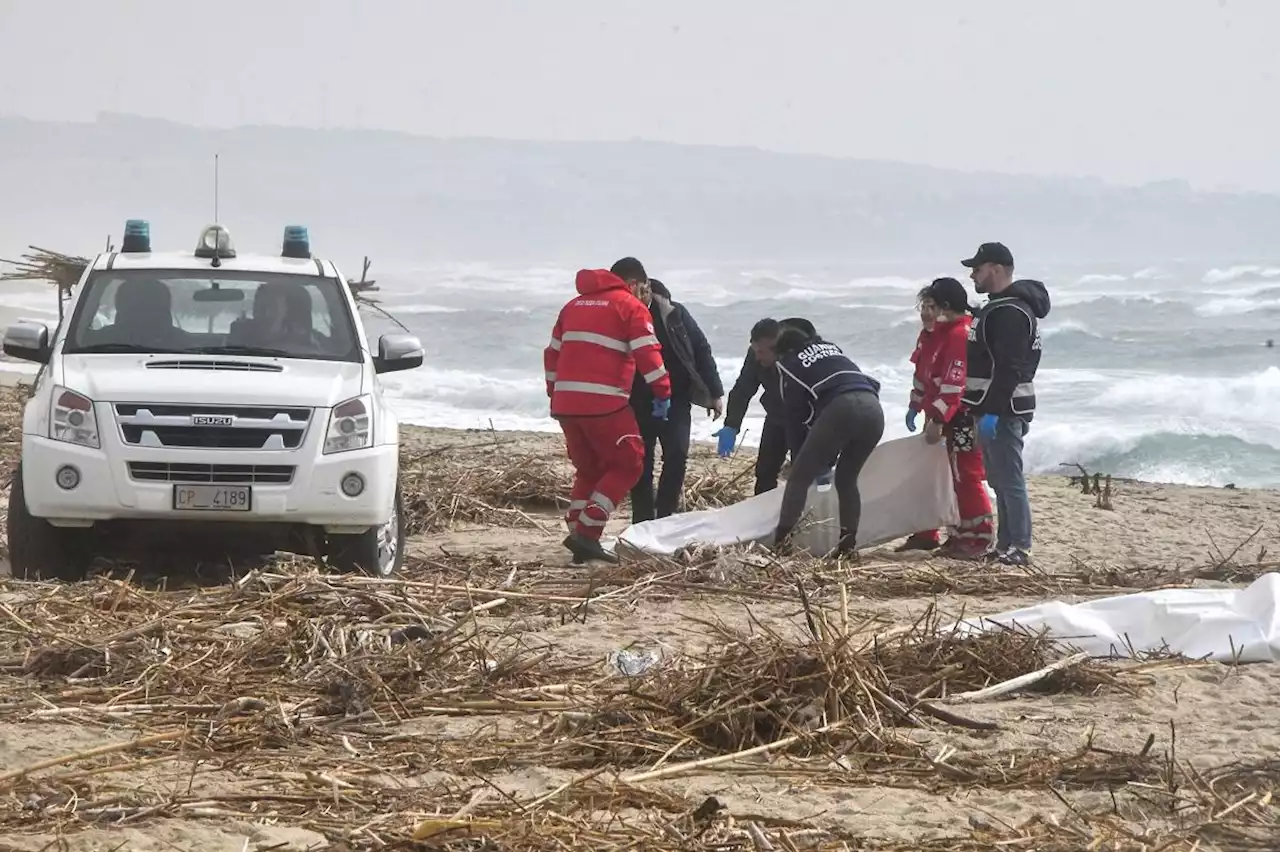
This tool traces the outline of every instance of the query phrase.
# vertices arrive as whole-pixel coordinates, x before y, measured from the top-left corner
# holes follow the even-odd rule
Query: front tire
[[[391,576],[402,567],[405,555],[403,505],[400,489],[397,483],[392,515],[385,524],[356,535],[328,535],[328,563],[341,573],[362,572],[371,576],[386,578]]]
[[[60,528],[30,514],[25,499],[22,467],[20,463],[12,479],[6,522],[6,531],[12,577],[23,580],[56,579],[66,581],[77,581],[85,579],[92,561],[90,542],[91,530],[76,528]]]

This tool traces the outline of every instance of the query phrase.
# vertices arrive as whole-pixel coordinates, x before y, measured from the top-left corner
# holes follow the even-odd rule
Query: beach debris
[[[1082,493],[1088,495],[1096,492],[1095,488],[1096,480],[1096,473],[1092,479],[1086,468],[1081,464],[1076,462],[1070,463],[1063,462],[1058,466],[1063,467],[1072,467],[1079,471],[1080,476],[1069,476],[1069,485],[1078,485],[1082,488]]]
[[[1142,662],[1081,660],[1044,636],[1010,629],[968,636],[950,631],[932,609],[908,625],[857,603],[896,597],[1095,594],[1116,589],[1189,585],[1206,576],[1242,581],[1280,567],[1248,540],[1199,566],[1095,567],[1077,561],[1055,572],[994,564],[863,562],[855,566],[805,557],[782,559],[756,546],[685,548],[677,558],[645,557],[588,572],[501,552],[462,554],[414,552],[393,579],[320,573],[307,559],[273,559],[209,588],[174,577],[157,590],[122,565],[104,564],[100,575],[76,584],[0,582],[0,720],[22,730],[65,724],[78,738],[0,770],[0,829],[11,838],[56,837],[87,847],[75,834],[123,825],[143,835],[161,820],[316,832],[334,849],[524,852],[577,848],[663,852],[1036,850],[1280,849],[1280,761],[1267,757],[1223,765],[1183,759],[1173,724],[1122,739],[1103,726],[1062,747],[1020,745],[1022,702],[1031,693],[1144,695],[1153,670],[1196,663],[1154,655]],[[520,451],[497,432],[467,446],[416,444],[406,452],[407,496],[423,509],[417,523],[439,529],[457,522],[559,524],[539,511],[567,495],[567,470]],[[963,818],[928,838],[863,836],[827,817],[788,816],[769,805],[774,790],[825,788],[965,797],[965,791],[1051,791],[1068,805],[1020,822]],[[640,603],[663,605],[679,596],[732,603],[746,617],[730,627],[709,606],[687,621],[701,637],[675,651],[619,648],[602,677],[600,651],[574,654],[572,638],[592,631],[575,626],[547,643],[542,626],[637,613]],[[0,400],[0,453],[10,467],[17,455],[25,390],[10,388]],[[708,799],[705,785],[733,788],[730,772],[766,793]],[[548,779],[543,788],[503,788],[501,775]],[[717,488],[741,471],[725,464]]]
[[[89,259],[74,255],[69,255],[32,245],[17,261],[0,258],[0,263],[13,267],[9,270],[0,272],[0,282],[19,281],[43,281],[54,284],[58,288],[60,297],[64,297],[80,279],[89,263]]]
[[[608,657],[608,664],[614,672],[629,677],[636,677],[650,670],[661,662],[662,657],[659,651],[652,649],[637,649],[629,648],[611,652]]]
[[[1109,473],[1105,479],[1105,485],[1100,489],[1097,488],[1097,479],[1095,474],[1095,492],[1097,496],[1093,507],[1106,510],[1114,510],[1112,486],[1112,478]]]

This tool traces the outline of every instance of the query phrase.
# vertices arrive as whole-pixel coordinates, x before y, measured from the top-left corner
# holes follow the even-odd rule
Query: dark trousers
[[[838,496],[841,535],[856,539],[861,513],[861,500],[857,479],[868,458],[879,442],[884,430],[883,411],[877,395],[863,390],[841,394],[828,403],[812,426],[802,447],[795,459],[784,491],[778,527],[784,533],[789,533],[799,520],[805,507],[808,489],[822,472],[831,466],[835,465],[834,480]]]
[[[788,452],[784,417],[780,415],[767,415],[762,431],[755,466],[755,494],[761,494],[777,487],[780,473]]]
[[[679,509],[686,472],[691,438],[691,403],[687,400],[673,400],[667,421],[654,419],[648,410],[636,412],[645,449],[644,468],[639,480],[630,493],[633,524],[674,514]],[[660,444],[662,452],[662,467],[655,498],[654,481],[656,449]]]

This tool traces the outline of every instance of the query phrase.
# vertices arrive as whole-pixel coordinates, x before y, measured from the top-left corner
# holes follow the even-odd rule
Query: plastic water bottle
[[[797,546],[817,556],[823,556],[835,549],[839,542],[840,535],[838,494],[833,484],[821,485],[811,485],[807,494],[805,515],[796,538]]]

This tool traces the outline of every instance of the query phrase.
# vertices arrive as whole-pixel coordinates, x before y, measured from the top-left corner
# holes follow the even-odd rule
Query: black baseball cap
[[[975,268],[987,263],[993,263],[1009,267],[1014,267],[1014,261],[1012,253],[1002,242],[989,242],[982,244],[972,258],[961,261],[962,265],[968,268]]]

